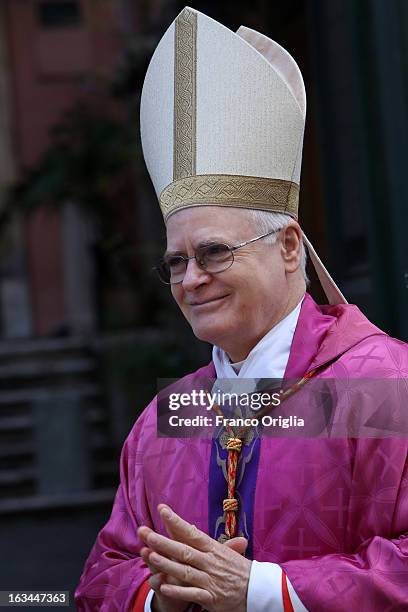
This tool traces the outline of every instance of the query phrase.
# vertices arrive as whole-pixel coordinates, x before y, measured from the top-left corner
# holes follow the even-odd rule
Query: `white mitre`
[[[141,98],[141,135],[144,158],[156,192],[165,221],[174,213],[183,208],[198,206],[224,206],[280,212],[297,219],[302,150],[306,108],[306,94],[301,72],[291,55],[279,45],[262,34],[242,26],[235,33],[197,10],[186,7],[181,11],[160,40],[148,67]],[[309,241],[304,237],[311,258],[329,302],[333,304],[346,301],[316,254]]]

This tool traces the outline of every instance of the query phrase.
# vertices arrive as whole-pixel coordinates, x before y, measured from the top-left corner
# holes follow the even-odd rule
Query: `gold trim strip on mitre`
[[[163,190],[159,198],[160,207],[165,221],[173,213],[182,208],[203,205],[218,205],[285,213],[297,219],[298,213],[299,187],[296,183],[280,179],[234,175],[199,175],[184,178],[174,181]]]
[[[196,82],[197,60],[197,14],[186,7],[175,20],[175,46],[174,69],[174,139],[173,162],[173,179],[175,180],[196,174]]]

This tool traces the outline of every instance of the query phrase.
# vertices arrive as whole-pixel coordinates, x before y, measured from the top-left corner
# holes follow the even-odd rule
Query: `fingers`
[[[168,538],[156,533],[147,527],[141,527],[137,530],[139,536],[149,548],[141,550],[141,555],[147,564],[149,557],[149,553],[143,551],[151,549],[166,557],[170,557],[182,563],[190,565],[203,570],[207,561],[205,554],[188,545]]]
[[[159,592],[160,587],[162,583],[163,583],[165,579],[165,575],[162,573],[155,573],[157,574],[153,575],[149,578],[149,582],[150,586],[154,591]]]
[[[226,541],[225,546],[231,549],[240,554],[244,555],[247,547],[248,545],[248,540],[245,539],[247,538],[241,537],[236,537]]]
[[[182,585],[182,583],[178,579],[159,571],[158,568],[149,562],[149,557],[152,551],[148,547],[143,547],[140,552],[141,556],[145,562],[151,574],[149,581],[150,587],[157,592],[158,592],[161,585],[163,583]]]
[[[147,566],[151,574],[149,581],[150,586],[154,591],[158,591],[163,581],[164,583],[166,576],[161,572],[153,565],[149,563],[149,556],[151,552],[147,547],[141,548],[140,554]]]
[[[149,582],[150,586],[154,591],[159,592],[160,590],[160,586],[165,583],[168,584],[173,584],[179,586],[183,586],[183,583],[177,579],[169,575],[159,572],[155,569],[156,573],[149,578]]]
[[[143,547],[140,552],[140,554],[143,560],[144,560],[150,571],[153,574],[157,573],[158,570],[154,567],[149,564],[149,555],[151,551],[147,547]]]
[[[200,605],[204,608],[210,608],[212,601],[212,597],[209,592],[203,589],[194,587],[186,587],[174,585],[164,584],[160,587],[160,594],[175,600],[180,600],[188,602],[192,602]]]
[[[209,552],[213,549],[214,540],[195,526],[189,523],[176,514],[170,507],[164,504],[158,504],[158,510],[167,530],[172,536],[175,539],[186,544],[188,544],[194,548],[203,552]]]
[[[208,582],[208,575],[205,573],[189,565],[184,564],[160,555],[154,551],[149,554],[149,563],[155,567],[157,571],[173,577],[179,581],[195,587],[205,588]]]
[[[154,591],[158,591],[163,580],[164,580],[164,576],[156,567],[149,563],[149,555],[151,551],[147,547],[141,548],[140,554],[143,559],[148,567],[149,570],[152,575],[150,576],[149,581],[150,586]]]

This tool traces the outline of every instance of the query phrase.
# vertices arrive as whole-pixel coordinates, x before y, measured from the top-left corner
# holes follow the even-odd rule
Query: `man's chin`
[[[218,341],[221,337],[225,336],[227,330],[227,326],[225,322],[217,322],[217,324],[213,324],[201,322],[191,323],[192,330],[195,336],[200,340],[211,344],[218,345]]]

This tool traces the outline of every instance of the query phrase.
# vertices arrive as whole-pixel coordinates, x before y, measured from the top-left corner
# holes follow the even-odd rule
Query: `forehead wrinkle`
[[[211,244],[218,243],[228,244],[229,241],[224,236],[218,235],[213,235],[208,238],[200,240],[200,241],[193,245],[194,250],[195,250],[203,246],[206,246]],[[164,252],[164,257],[174,255],[178,255],[185,253],[181,250],[173,250],[169,249]]]

